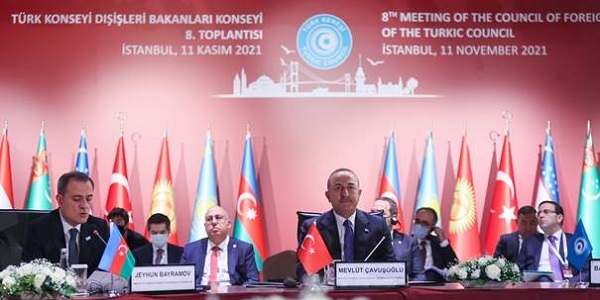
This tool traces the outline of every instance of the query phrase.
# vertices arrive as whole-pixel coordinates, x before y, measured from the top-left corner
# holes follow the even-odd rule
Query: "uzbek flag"
[[[133,269],[135,265],[135,259],[127,245],[125,240],[122,236],[114,223],[112,223],[111,233],[104,252],[98,267],[100,269],[119,276],[127,280],[131,277]]]

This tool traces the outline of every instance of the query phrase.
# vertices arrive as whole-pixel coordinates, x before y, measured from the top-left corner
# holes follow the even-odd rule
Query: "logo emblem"
[[[321,14],[313,16],[304,22],[299,29],[297,35],[297,47],[300,57],[309,65],[315,68],[325,70],[332,69],[339,66],[349,57],[352,47],[352,36],[349,27],[343,20],[336,16],[329,14]]]

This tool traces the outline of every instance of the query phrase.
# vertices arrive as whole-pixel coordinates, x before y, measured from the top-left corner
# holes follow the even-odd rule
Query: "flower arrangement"
[[[27,263],[23,263],[19,266],[11,265],[0,272],[0,279],[1,283],[0,290],[0,298],[14,297],[26,294],[38,295],[42,297],[54,298],[62,296],[68,297],[77,290],[75,287],[76,283],[75,274],[70,270],[65,270],[55,265],[44,259],[37,259]]]
[[[519,268],[515,263],[509,261],[502,257],[497,258],[487,255],[461,263],[456,264],[450,267],[447,273],[448,281],[473,281],[477,284],[482,285],[491,282],[510,282],[514,283],[522,281]]]

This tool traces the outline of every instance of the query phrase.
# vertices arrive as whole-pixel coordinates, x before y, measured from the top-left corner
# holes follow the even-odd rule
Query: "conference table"
[[[132,294],[121,295],[119,299],[130,300],[166,299],[175,300],[202,299],[217,300],[215,299],[231,300],[254,299],[281,299],[281,297],[288,299],[327,299],[319,296],[324,296],[330,299],[353,299],[359,297],[359,299],[387,300],[420,299],[432,300],[443,299],[469,300],[474,299],[497,300],[545,300],[554,299],[583,300],[595,300],[600,299],[600,288],[581,289],[559,283],[524,283],[513,285],[509,285],[504,288],[464,288],[458,283],[448,283],[440,286],[413,286],[394,289],[339,290],[335,290],[330,287],[324,287],[322,294],[312,294],[304,289],[290,289],[266,287],[250,288],[239,286],[224,287],[215,291],[196,293],[160,295]],[[90,296],[76,299],[107,299],[102,296]]]

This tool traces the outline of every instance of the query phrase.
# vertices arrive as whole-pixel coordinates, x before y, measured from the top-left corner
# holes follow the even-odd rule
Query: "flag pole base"
[[[122,296],[117,291],[111,290],[110,291],[106,291],[103,295],[104,297],[111,298],[116,298]]]

